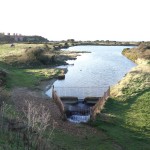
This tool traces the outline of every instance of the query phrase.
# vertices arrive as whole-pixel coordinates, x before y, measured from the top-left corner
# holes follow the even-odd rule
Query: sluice
[[[79,101],[73,104],[69,104],[71,103],[67,104],[65,102],[65,110],[66,110],[65,112],[68,120],[75,123],[87,122],[90,118],[90,110],[93,105],[86,104],[84,101],[85,100],[77,100]]]
[[[72,96],[65,96],[59,97],[53,87],[52,94],[52,96],[56,103],[59,108],[62,118],[65,119],[65,118],[70,121],[76,123],[86,122],[90,119],[95,120],[96,114],[100,113],[104,106],[107,99],[109,98],[110,94],[110,86],[106,92],[105,91],[103,97],[87,97],[83,99],[78,99],[78,97]]]

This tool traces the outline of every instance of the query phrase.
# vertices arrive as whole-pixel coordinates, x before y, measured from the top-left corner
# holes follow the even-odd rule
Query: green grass
[[[102,112],[108,115],[107,121],[102,118],[104,117],[98,116],[96,122],[91,124],[100,130],[102,130],[112,139],[120,145],[123,149],[132,150],[149,150],[150,136],[150,90],[146,88],[140,91],[139,90],[137,95],[131,96],[132,94],[131,92],[127,92],[124,90],[128,91],[132,89],[132,86],[129,87],[123,90],[127,93],[124,96],[124,100],[121,100],[121,98],[113,98],[109,99],[105,106],[105,108]]]
[[[142,132],[143,136],[145,133],[145,136],[149,136],[150,138],[150,133],[147,132],[150,131],[150,102],[149,97],[150,99],[150,90],[146,90],[144,91],[134,98],[128,101],[131,101],[131,104],[128,110],[125,114],[124,116],[126,123],[129,127],[130,129],[134,129],[133,130]]]
[[[71,135],[63,132],[61,131],[56,130],[54,133],[53,141],[52,142],[59,147],[61,148],[59,149],[72,150],[104,150],[108,149],[110,150],[114,150],[114,148],[113,141],[112,141],[109,139],[108,139],[102,135],[98,136],[93,135],[95,134],[90,134],[90,130],[86,137],[80,137],[75,135]]]
[[[16,149],[21,150],[25,149],[24,148],[24,144],[22,140],[19,136],[20,135],[13,132],[9,131],[0,130],[0,150],[6,150],[4,149],[9,150],[18,150]]]
[[[149,150],[150,136],[150,89],[148,85],[147,84],[147,79],[150,79],[146,71],[147,76],[146,77],[144,73],[138,73],[138,78],[139,80],[135,82],[135,80],[128,80],[129,84],[125,84],[121,90],[123,95],[118,97],[116,97],[109,99],[105,106],[105,108],[102,113],[105,113],[107,116],[107,120],[106,118],[105,120],[103,116],[98,116],[96,122],[95,122],[91,124],[100,130],[102,130],[116,142],[124,149],[129,150]],[[124,80],[117,86],[124,84]],[[143,89],[139,88],[142,84]],[[145,78],[142,77],[144,76]]]
[[[10,66],[0,62],[0,69],[2,69],[6,71],[7,73],[8,74],[6,87],[8,88],[19,87],[34,87],[40,83],[42,79],[43,80],[46,80],[51,79],[58,76],[59,74],[63,74],[64,73],[63,70],[56,68],[41,68],[25,69],[21,69],[14,67]]]

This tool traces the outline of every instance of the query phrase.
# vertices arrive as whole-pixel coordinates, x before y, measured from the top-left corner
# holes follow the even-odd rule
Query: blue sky
[[[149,6],[150,0],[0,0],[0,16],[1,20],[0,27],[0,32],[20,33],[24,35],[40,35],[45,37],[51,40],[64,40],[72,38],[76,40],[119,40],[142,41],[146,41],[150,40],[150,24],[149,17],[150,11]]]

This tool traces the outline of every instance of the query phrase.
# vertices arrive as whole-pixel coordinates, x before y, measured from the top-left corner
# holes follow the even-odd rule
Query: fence
[[[101,112],[104,107],[105,103],[109,97],[110,95],[110,86],[106,92],[105,91],[103,97],[99,98],[99,99],[95,105],[91,108],[91,114],[90,115],[92,120],[95,120],[96,115]]]
[[[91,97],[93,96],[98,97],[102,96],[105,91],[106,91],[108,87],[55,87],[55,89],[57,92],[57,93],[60,97],[67,96],[71,96],[78,97],[78,99],[84,99],[86,97]],[[52,89],[49,89],[49,91],[47,91],[47,96],[48,94],[51,98],[52,96]]]

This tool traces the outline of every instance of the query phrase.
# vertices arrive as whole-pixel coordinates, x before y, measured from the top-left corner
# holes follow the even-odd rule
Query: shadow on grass
[[[150,140],[148,132],[150,122],[148,122],[146,127],[140,126],[142,127],[137,126],[137,124],[135,124],[135,120],[132,119],[132,114],[136,116],[139,112],[141,108],[142,109],[142,113],[145,109],[149,114],[149,110],[144,107],[142,108],[141,104],[145,103],[149,106],[148,99],[149,94],[150,90],[146,89],[137,94],[137,95],[127,99],[126,101],[120,101],[116,99],[110,98],[107,102],[103,111],[97,118],[95,122],[90,122],[90,126],[91,125],[106,133],[110,138],[120,145],[123,149],[136,150],[148,150],[149,146]],[[144,123],[140,119],[140,118],[136,118],[137,123]],[[134,125],[132,126],[128,124],[128,120]],[[132,110],[133,105],[134,105],[134,109]],[[143,119],[148,119],[146,118],[141,118]],[[127,117],[128,114],[128,119]]]

